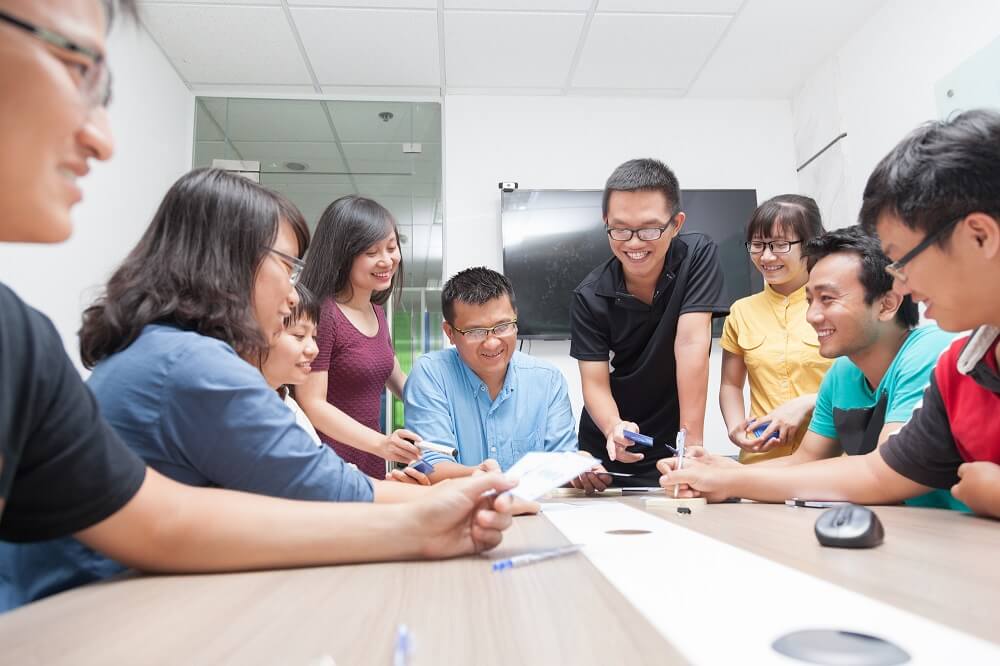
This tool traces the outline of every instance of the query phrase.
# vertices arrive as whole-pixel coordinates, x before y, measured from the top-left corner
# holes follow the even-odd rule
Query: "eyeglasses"
[[[79,90],[88,108],[105,107],[109,104],[111,97],[111,75],[105,61],[104,55],[90,48],[82,46],[46,28],[28,22],[0,10],[0,20],[26,32],[43,42],[58,49],[81,56],[90,62],[82,63],[77,61],[69,62],[63,61],[66,66],[78,69],[80,76]]]
[[[273,248],[267,248],[269,252],[274,254],[285,264],[289,271],[289,279],[293,287],[297,285],[306,264],[303,260],[287,254]]]
[[[606,227],[607,234],[612,240],[619,241],[630,241],[635,235],[642,241],[654,241],[660,239],[663,234],[673,223],[674,219],[672,215],[666,226],[660,227],[649,227],[638,229],[618,228]]]
[[[516,331],[517,325],[517,319],[496,325],[490,328],[481,328],[461,329],[452,325],[452,329],[464,336],[467,340],[474,341],[484,341],[490,333],[498,337],[510,334]]]
[[[784,254],[790,252],[792,245],[802,243],[802,240],[793,241],[781,240],[775,240],[773,241],[749,241],[745,243],[746,249],[751,254],[762,254],[766,246],[772,254]]]
[[[900,283],[906,283],[908,278],[902,270],[906,264],[910,262],[917,256],[932,244],[940,239],[958,223],[965,219],[966,215],[962,215],[926,237],[911,250],[905,254],[899,259],[885,267],[885,272]]]

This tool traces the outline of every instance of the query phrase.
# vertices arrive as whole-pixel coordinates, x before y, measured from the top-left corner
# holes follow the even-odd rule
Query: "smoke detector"
[[[378,117],[384,122],[388,122],[394,118],[394,113],[387,111],[382,112],[378,113]]]

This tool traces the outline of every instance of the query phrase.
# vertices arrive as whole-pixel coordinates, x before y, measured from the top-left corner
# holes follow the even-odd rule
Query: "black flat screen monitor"
[[[612,257],[601,213],[602,192],[598,190],[518,190],[502,194],[501,226],[503,249],[503,272],[513,283],[517,300],[520,338],[560,340],[570,338],[570,304],[572,291],[594,267]],[[761,290],[763,285],[761,277],[751,264],[744,245],[746,224],[757,205],[756,190],[682,190],[681,201],[687,219],[684,230],[704,232],[718,244],[725,279],[724,294],[728,303]],[[713,335],[720,336],[722,323],[722,318],[713,320]]]

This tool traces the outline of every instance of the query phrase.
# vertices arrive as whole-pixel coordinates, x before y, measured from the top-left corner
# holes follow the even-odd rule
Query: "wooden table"
[[[309,665],[330,654],[339,665],[391,663],[396,626],[407,623],[416,639],[415,665],[562,664],[670,664],[686,662],[583,556],[578,554],[496,574],[482,557],[440,562],[374,564],[223,575],[139,577],[80,588],[0,616],[0,662],[7,664],[225,663]],[[895,507],[877,508],[887,533],[885,544],[867,552],[819,547],[811,528],[820,510],[745,504],[707,506],[688,516],[655,514],[714,538],[985,639],[1000,643],[1000,523],[946,511]],[[543,516],[518,518],[493,558],[565,544],[566,540]],[[621,501],[642,509],[641,500],[604,498],[582,502]],[[722,635],[729,617],[704,618],[718,625]]]

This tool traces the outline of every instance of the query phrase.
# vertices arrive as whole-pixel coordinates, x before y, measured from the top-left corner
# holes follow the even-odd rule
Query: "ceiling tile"
[[[289,85],[273,83],[269,84],[236,84],[232,85],[208,83],[192,83],[188,86],[193,92],[204,95],[217,96],[277,95],[310,95],[315,93],[315,88],[311,85],[303,84]]]
[[[310,79],[283,11],[278,7],[155,4],[142,6],[143,22],[185,79],[193,83],[250,83],[309,84]]]
[[[320,101],[267,99],[243,99],[235,98],[229,100],[223,127],[232,141],[333,141],[334,137]]]
[[[725,37],[689,90],[689,96],[724,97],[789,97],[799,89],[807,76],[853,34],[861,24],[885,3],[880,0],[840,0],[836,2],[803,2],[796,0],[748,0],[747,5],[733,22]]]
[[[321,8],[292,8],[292,15],[320,85],[411,86],[438,86],[440,82],[436,12],[424,11],[339,9]]]
[[[730,17],[716,16],[632,15],[601,14],[594,17],[572,84],[576,86],[595,88],[687,88],[707,57],[715,47],[730,21]]]
[[[447,67],[446,76],[448,86],[485,87],[497,86],[520,87],[547,87],[564,86],[585,19],[584,14],[461,12],[447,12],[444,19],[446,40],[445,50]]]
[[[444,9],[449,10],[456,9],[465,10],[469,9],[478,10],[506,10],[573,11],[586,12],[590,10],[591,0],[444,0]]]
[[[298,6],[352,7],[379,8],[424,9],[437,9],[437,0],[288,0],[288,4],[293,7]]]
[[[695,14],[735,14],[745,0],[599,0],[597,12],[632,12],[655,13]]]
[[[361,100],[376,100],[382,98],[396,99],[405,98],[421,98],[440,99],[442,89],[438,86],[356,86],[324,85],[322,89],[323,94],[344,98],[349,97]]]

